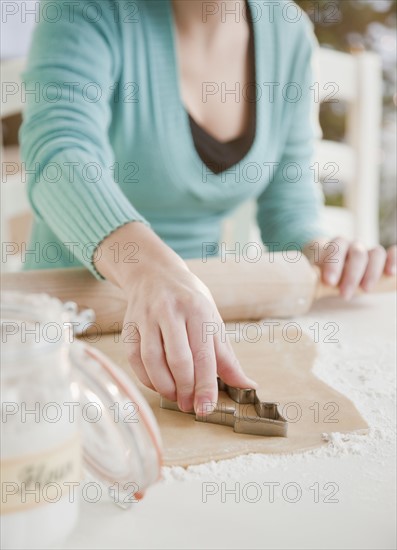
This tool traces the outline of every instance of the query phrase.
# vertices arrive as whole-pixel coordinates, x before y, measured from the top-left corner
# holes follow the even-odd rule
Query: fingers
[[[144,365],[141,358],[141,350],[140,352],[141,340],[140,335],[138,331],[135,331],[134,338],[128,338],[126,342],[127,348],[127,358],[129,363],[133,369],[139,380],[146,386],[151,389],[156,390],[152,383],[146,372]],[[123,335],[123,339],[125,342],[124,333]]]
[[[179,408],[185,412],[189,412],[193,409],[194,391],[194,368],[192,355],[186,330],[186,326],[184,318],[180,315],[176,320],[172,315],[164,315],[163,321],[160,325],[163,339],[166,359],[168,366],[176,385],[176,398]]]
[[[361,282],[361,286],[364,290],[368,292],[372,290],[382,275],[385,267],[386,253],[383,247],[379,246],[369,251],[368,256],[368,262],[366,270],[363,278]]]
[[[349,243],[346,239],[338,237],[324,246],[324,253],[320,265],[322,269],[322,275],[324,283],[333,286],[337,286],[340,282],[349,248]]]
[[[345,299],[350,299],[359,285],[365,291],[372,291],[384,272],[387,275],[395,275],[397,270],[397,246],[390,247],[386,253],[383,247],[378,246],[369,251],[359,242],[350,242],[346,239],[338,237],[323,247],[324,251],[322,257],[318,263],[321,268],[323,281],[327,284],[334,286],[339,286],[341,294]]]
[[[203,415],[211,413],[216,406],[218,394],[217,381],[217,373],[227,384],[243,388],[256,388],[257,384],[245,375],[236,357],[228,339],[223,343],[218,333],[215,338],[212,334],[204,334],[203,325],[205,318],[213,318],[212,310],[204,311],[202,307],[194,311],[187,320],[185,326],[181,318],[178,327],[173,319],[161,326],[166,353],[166,360],[175,382],[179,409],[186,411],[195,410],[196,414]]]
[[[213,412],[216,405],[218,396],[216,359],[213,336],[211,335],[204,335],[203,326],[207,313],[201,314],[198,312],[190,316],[187,322],[187,330],[194,366],[194,376],[195,380],[194,393],[194,409],[198,415],[205,415]]]
[[[171,401],[177,400],[177,393],[174,379],[167,364],[160,328],[158,325],[151,327],[144,327],[141,331],[141,347],[140,351],[142,363],[151,382],[156,391]]]
[[[228,338],[222,339],[219,330],[215,335],[203,333],[203,318],[208,317],[213,318],[213,311],[209,310],[205,313],[193,313],[186,323],[182,316],[178,322],[170,316],[162,325],[151,328],[144,326],[134,332],[134,338],[128,338],[128,359],[137,376],[142,383],[172,401],[178,401],[178,405],[181,410],[188,412],[194,409],[196,414],[203,415],[209,414],[214,410],[218,398],[217,375],[227,384],[241,388],[256,388],[257,384],[245,375]],[[219,319],[219,325],[224,324]]]
[[[396,274],[397,270],[397,247],[395,244],[394,246],[390,247],[387,252],[387,256],[385,268],[385,274],[391,276]]]
[[[341,294],[345,299],[349,300],[353,295],[358,286],[359,286],[367,268],[368,260],[368,253],[365,247],[360,243],[352,243],[348,251],[340,283],[340,290]]]
[[[217,369],[219,377],[227,384],[239,388],[257,388],[258,386],[256,382],[246,376],[234,352],[229,339],[226,337],[224,342],[218,332],[215,336],[214,341],[217,364]]]

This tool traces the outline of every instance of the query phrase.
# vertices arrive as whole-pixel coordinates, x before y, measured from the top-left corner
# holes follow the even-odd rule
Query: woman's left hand
[[[349,301],[359,286],[367,293],[372,290],[383,274],[391,276],[396,274],[397,268],[397,245],[391,247],[386,251],[381,245],[368,250],[362,243],[355,241],[350,241],[346,238],[338,237],[330,241],[323,240],[313,241],[306,246],[304,251],[310,260],[321,269],[323,283],[332,286],[338,286],[343,297]]]

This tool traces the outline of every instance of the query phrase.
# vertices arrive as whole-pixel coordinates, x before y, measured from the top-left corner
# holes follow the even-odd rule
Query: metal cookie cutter
[[[255,389],[242,389],[233,387],[226,384],[218,377],[218,390],[226,394],[224,398],[219,396],[218,403],[214,411],[206,416],[196,416],[195,421],[206,422],[233,427],[235,432],[253,435],[280,437],[287,437],[287,432],[288,424],[279,411],[276,403],[260,401],[258,397]],[[170,401],[161,396],[160,405],[161,408],[181,412],[176,402]],[[185,414],[191,414],[196,415],[194,411]]]

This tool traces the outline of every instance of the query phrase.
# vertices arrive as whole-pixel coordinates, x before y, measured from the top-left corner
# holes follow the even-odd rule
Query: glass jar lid
[[[83,421],[82,433],[84,462],[90,474],[111,489],[117,483],[117,491],[142,495],[146,488],[159,479],[162,461],[161,440],[159,430],[153,413],[146,401],[131,379],[105,355],[94,348],[82,342],[75,342],[71,347],[72,377],[78,388],[80,405],[82,410]]]

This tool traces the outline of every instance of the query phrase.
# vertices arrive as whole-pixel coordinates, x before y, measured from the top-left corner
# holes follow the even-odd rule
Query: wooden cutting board
[[[279,410],[289,421],[288,438],[255,436],[235,433],[232,428],[206,423],[196,422],[193,415],[161,409],[159,395],[139,384],[127,361],[125,347],[119,334],[106,335],[93,345],[111,357],[117,364],[121,365],[137,384],[152,408],[159,424],[164,446],[164,465],[186,466],[251,453],[291,453],[315,448],[325,444],[322,434],[332,432],[350,432],[367,433],[368,426],[351,401],[316,377],[312,371],[316,358],[316,344],[304,333],[298,342],[288,342],[282,335],[282,325],[275,330],[274,341],[270,341],[268,330],[261,325],[250,323],[251,327],[247,334],[251,342],[231,338],[232,344],[243,367],[249,376],[259,383],[258,394],[261,400],[280,402]],[[291,334],[287,337],[291,340],[295,337]],[[254,342],[259,333],[260,339]]]

